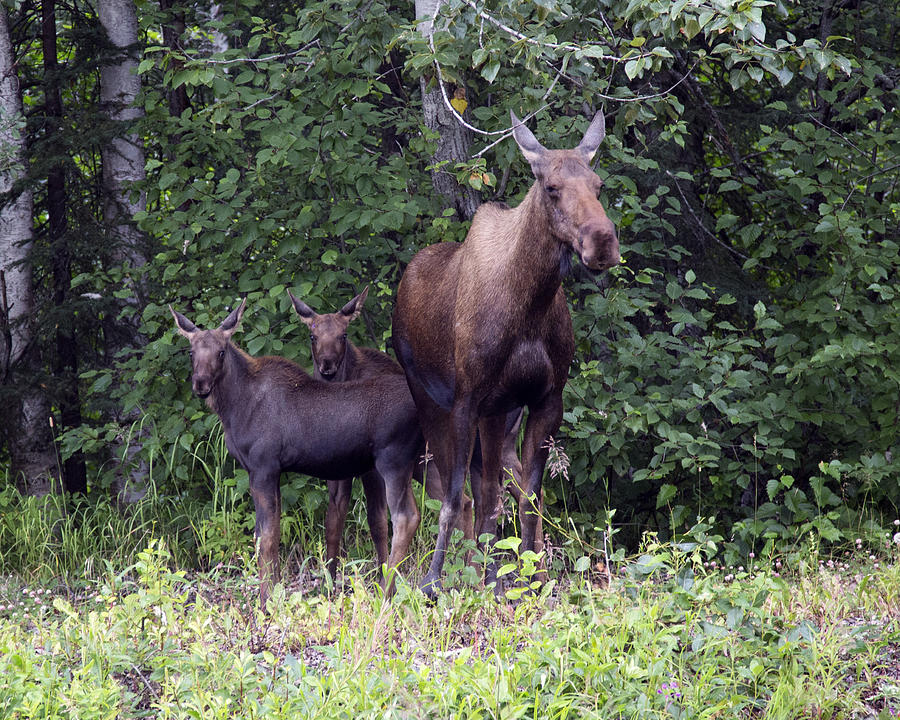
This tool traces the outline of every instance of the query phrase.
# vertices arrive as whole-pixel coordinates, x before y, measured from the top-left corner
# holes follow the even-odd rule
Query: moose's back
[[[421,442],[415,407],[402,374],[396,372],[343,383],[340,387],[316,381],[298,366],[285,358],[264,357],[255,359],[252,372],[247,377],[247,393],[241,407],[235,407],[227,422],[223,416],[229,449],[245,467],[262,463],[276,463],[286,470],[293,470],[324,479],[340,479],[357,475],[372,469],[375,464],[374,448],[410,447]]]

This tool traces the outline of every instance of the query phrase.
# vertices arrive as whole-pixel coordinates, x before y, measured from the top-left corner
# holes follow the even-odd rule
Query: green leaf
[[[664,483],[659,490],[656,502],[656,508],[658,509],[668,504],[677,494],[677,490],[675,486],[667,483]]]
[[[500,68],[500,64],[499,61],[493,60],[483,67],[481,71],[482,76],[488,83],[492,83],[497,76]]]
[[[326,265],[334,265],[339,255],[337,251],[333,249],[328,249],[321,255],[321,262]]]
[[[494,546],[496,549],[503,550],[512,550],[517,552],[520,546],[522,541],[520,537],[510,536],[509,537],[503,538],[497,541]]]

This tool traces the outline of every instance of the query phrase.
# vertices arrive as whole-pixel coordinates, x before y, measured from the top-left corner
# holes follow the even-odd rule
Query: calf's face
[[[313,361],[318,374],[324,381],[340,380],[348,348],[347,329],[349,325],[360,313],[368,291],[368,285],[362,292],[351,300],[336,313],[319,315],[289,292],[294,308],[301,320],[309,329]]]
[[[184,316],[169,306],[175,322],[177,332],[188,339],[190,346],[189,352],[192,364],[192,391],[201,398],[207,398],[223,375],[226,353],[230,338],[239,325],[246,303],[246,298],[223,322],[218,329],[210,330],[200,329]]]

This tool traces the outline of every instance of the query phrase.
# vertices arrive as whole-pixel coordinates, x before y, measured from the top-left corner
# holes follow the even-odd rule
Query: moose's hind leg
[[[388,560],[388,521],[387,514],[388,510],[386,497],[385,482],[377,471],[373,470],[364,474],[361,478],[366,497],[367,518],[371,536],[375,548],[379,577],[381,577],[382,567]]]
[[[336,580],[337,570],[337,559],[340,552],[341,542],[352,489],[352,478],[341,480],[327,480],[328,500],[325,519],[326,543],[326,566],[332,579]]]
[[[381,582],[387,596],[393,592],[393,574],[407,555],[411,542],[420,522],[420,515],[412,489],[411,482],[414,460],[401,467],[379,466],[379,472],[384,480],[384,488],[391,518],[392,536],[390,554],[387,561],[388,574]]]

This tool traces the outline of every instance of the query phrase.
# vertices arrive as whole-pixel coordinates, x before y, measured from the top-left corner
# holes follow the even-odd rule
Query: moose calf
[[[247,471],[256,514],[255,534],[259,545],[260,600],[264,609],[271,585],[280,576],[280,477],[283,471],[294,471],[332,481],[376,471],[382,480],[378,490],[390,510],[393,527],[390,557],[377,559],[394,569],[404,558],[420,519],[411,488],[411,477],[423,442],[415,409],[403,376],[392,372],[338,385],[318,382],[293,362],[281,357],[251,357],[230,341],[240,322],[246,305],[245,299],[215,330],[203,330],[170,307],[178,333],[189,339],[192,368],[192,389],[221,418],[228,450]],[[387,544],[373,537],[379,553]],[[384,578],[385,591],[390,590],[391,578]]]

